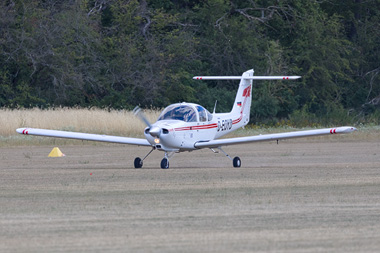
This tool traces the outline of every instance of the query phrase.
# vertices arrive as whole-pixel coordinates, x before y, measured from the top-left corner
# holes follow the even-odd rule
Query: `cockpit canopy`
[[[167,107],[164,110],[159,117],[158,120],[179,120],[187,122],[203,122],[208,120],[208,121],[212,120],[212,115],[208,110],[201,106],[196,104],[180,103],[182,104],[174,104]]]

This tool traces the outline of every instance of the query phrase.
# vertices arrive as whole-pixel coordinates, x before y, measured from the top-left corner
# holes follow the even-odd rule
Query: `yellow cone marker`
[[[49,157],[61,157],[65,156],[58,147],[54,147],[48,156]]]

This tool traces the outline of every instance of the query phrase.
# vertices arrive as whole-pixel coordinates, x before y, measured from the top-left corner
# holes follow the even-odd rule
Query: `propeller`
[[[149,121],[144,114],[142,110],[139,106],[136,106],[133,110],[134,115],[138,117],[147,125],[149,129],[149,133],[151,136],[159,138],[159,137],[161,133],[161,128],[160,128],[156,126],[152,126]]]
[[[151,124],[150,123],[142,111],[142,109],[138,106],[136,106],[133,110],[134,115],[138,117],[150,128],[151,128]]]

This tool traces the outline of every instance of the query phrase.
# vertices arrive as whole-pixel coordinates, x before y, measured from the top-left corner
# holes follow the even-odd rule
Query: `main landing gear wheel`
[[[169,160],[167,158],[163,158],[161,162],[161,168],[164,169],[168,169],[169,167]]]
[[[134,167],[137,168],[142,168],[143,164],[143,161],[140,159],[142,158],[136,157],[134,161]]]
[[[233,160],[233,166],[236,167],[241,167],[241,161],[239,157],[235,157]]]

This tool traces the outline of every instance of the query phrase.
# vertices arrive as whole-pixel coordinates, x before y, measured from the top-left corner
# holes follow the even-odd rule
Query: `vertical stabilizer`
[[[233,125],[237,127],[241,127],[246,125],[249,121],[250,115],[250,111],[252,99],[252,84],[253,80],[293,80],[301,78],[301,76],[254,76],[254,70],[252,69],[243,73],[242,76],[194,76],[193,79],[198,80],[241,80],[237,94],[235,100],[231,113],[234,117],[237,116],[239,117],[233,121]]]
[[[250,111],[252,99],[252,81],[253,80],[248,77],[253,77],[254,73],[254,72],[253,68],[243,73],[241,79],[239,86],[239,87],[231,113],[240,115],[240,120],[239,124],[241,122],[243,126],[247,124],[249,121],[250,115]]]

